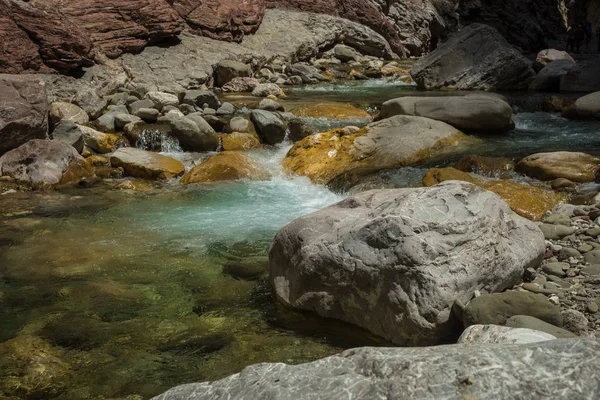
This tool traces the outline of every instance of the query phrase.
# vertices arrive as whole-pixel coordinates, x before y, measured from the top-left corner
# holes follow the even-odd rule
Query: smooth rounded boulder
[[[556,337],[548,333],[531,329],[521,328],[517,328],[495,325],[470,325],[461,335],[457,343],[460,344],[491,343],[502,344],[520,344],[541,342],[556,339]]]
[[[497,30],[489,26],[481,24],[473,24],[461,29],[435,50],[420,59],[411,69],[410,74],[420,89],[437,89],[444,88],[462,90],[513,90],[526,89],[534,78],[535,74],[531,62],[505,40]]]
[[[600,120],[600,91],[598,91],[579,98],[574,103],[564,111],[563,115],[568,118],[573,119],[596,120]]]
[[[547,65],[555,61],[562,60],[567,60],[575,63],[575,61],[571,55],[567,52],[554,49],[544,49],[539,52],[536,57],[536,64],[540,65],[542,68]]]
[[[123,148],[116,151],[110,158],[111,165],[116,168],[122,167],[128,176],[152,180],[163,180],[172,179],[183,174],[185,170],[184,165],[179,161],[167,156],[135,148]]]
[[[600,158],[595,157],[585,153],[575,152],[566,152],[541,153],[537,153],[524,158],[516,164],[515,170],[533,178],[546,181],[554,180],[560,178],[564,178],[574,182],[593,182],[596,178],[600,165]]]
[[[172,136],[178,139],[179,143],[184,150],[191,151],[213,151],[217,149],[218,143],[218,136],[212,127],[199,115],[189,114],[188,116],[184,116],[173,113],[170,113],[157,119],[158,123],[168,127]]]
[[[50,105],[49,112],[49,116],[51,129],[63,120],[69,121],[81,125],[89,123],[89,117],[85,111],[81,108],[74,104],[66,102],[55,102]]]
[[[286,124],[274,113],[264,110],[253,110],[251,113],[251,119],[255,126],[258,134],[263,141],[268,144],[274,145],[283,141],[286,133]]]
[[[92,171],[89,165],[72,146],[57,140],[46,140],[34,139],[21,146],[4,154],[0,159],[0,176],[9,176],[22,183],[30,185],[35,189],[74,182],[92,175]]]
[[[485,132],[486,131],[503,132],[512,129],[514,125],[512,119],[512,109],[509,104],[497,97],[482,95],[467,95],[469,96],[413,97],[401,97],[384,102],[381,109],[381,118],[387,118],[397,115],[408,115],[424,117],[445,122],[461,130]]]
[[[491,293],[511,287],[520,280],[526,268],[537,266],[542,260],[545,250],[544,236],[535,224],[515,214],[498,196],[469,183],[452,181],[429,188],[413,188],[369,191],[349,198],[337,204],[295,220],[276,235],[269,253],[270,278],[278,300],[285,305],[299,309],[313,311],[324,317],[339,319],[357,325],[398,345],[418,346],[439,343],[459,333],[461,329],[452,318],[451,309],[455,299],[467,303],[476,291]]]
[[[398,168],[419,162],[437,154],[441,151],[465,141],[467,136],[455,128],[443,122],[421,117],[399,115],[370,124],[361,129],[338,129],[309,136],[296,143],[290,150],[283,161],[284,168],[291,172],[308,177],[315,183],[327,183],[342,173],[358,170],[371,171],[387,168]]]
[[[46,139],[48,135],[48,108],[45,85],[43,81],[29,75],[12,75],[0,74],[0,119],[0,155],[18,147],[32,139]]]

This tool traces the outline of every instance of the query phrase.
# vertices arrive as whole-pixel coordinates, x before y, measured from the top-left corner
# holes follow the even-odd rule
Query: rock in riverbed
[[[449,313],[456,298],[466,303],[476,290],[487,292],[500,291],[517,283],[527,267],[537,266],[541,262],[544,251],[543,235],[533,223],[515,214],[495,195],[471,184],[460,182],[448,182],[428,188],[371,191],[347,199],[323,210],[297,219],[278,233],[270,251],[270,277],[279,300],[292,307],[316,312],[322,316],[339,319],[358,325],[397,344],[406,345],[420,345],[437,343],[457,333]]]
[[[411,70],[411,75],[420,89],[435,89],[444,88],[464,90],[514,90],[527,88],[534,78],[535,74],[530,61],[510,45],[506,41],[494,28],[486,25],[473,24],[464,28],[428,55],[420,59]]]
[[[489,131],[500,132],[510,130],[514,125],[512,121],[512,109],[508,103],[496,97],[481,95],[468,95],[470,96],[434,97],[401,97],[384,102],[381,109],[381,118],[387,118],[397,115],[411,115],[429,118],[447,123],[460,130]]]

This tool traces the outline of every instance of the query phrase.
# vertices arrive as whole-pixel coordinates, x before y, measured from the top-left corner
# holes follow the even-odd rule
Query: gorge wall
[[[492,0],[107,0],[100,2],[92,0],[0,0],[0,73],[60,72],[65,73],[129,53],[138,53],[147,45],[169,40],[176,43],[181,32],[186,29],[194,34],[224,41],[241,42],[243,38],[256,32],[262,21],[266,8],[290,9],[341,17],[369,27],[384,37],[394,52],[400,56],[423,54],[436,47],[437,43],[462,25],[477,22],[493,25],[513,44],[524,50],[533,52],[545,47],[560,46],[564,39],[566,21],[574,12],[580,19],[582,13],[589,13],[595,23],[600,23],[600,6],[594,0],[511,0],[500,2]]]

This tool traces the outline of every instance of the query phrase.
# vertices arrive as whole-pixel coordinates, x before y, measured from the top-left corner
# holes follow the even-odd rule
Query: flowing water
[[[377,344],[376,339],[343,324],[281,309],[273,300],[266,278],[269,246],[275,232],[295,218],[337,202],[344,197],[303,178],[286,176],[279,165],[291,144],[250,152],[252,158],[274,174],[271,180],[183,186],[177,183],[157,184],[149,193],[114,191],[102,185],[92,188],[0,196],[0,396],[76,399],[120,398],[148,398],[177,384],[222,378],[256,362],[304,363],[353,346]],[[572,150],[600,153],[600,123],[571,122],[553,114],[526,112],[515,115],[516,130],[506,135],[486,137],[460,152],[431,161],[429,165],[447,165],[459,155],[472,154],[518,157],[539,151]],[[415,90],[411,87],[381,80],[341,85],[318,85],[290,91],[288,102],[346,101],[368,109],[383,101]],[[381,172],[396,186],[417,186],[427,165]],[[368,123],[368,119],[338,121],[308,120],[316,129]],[[166,139],[148,134],[141,146],[157,146],[170,153],[177,149]]]

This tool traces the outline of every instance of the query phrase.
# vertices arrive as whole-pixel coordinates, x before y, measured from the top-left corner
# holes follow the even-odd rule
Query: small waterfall
[[[164,132],[156,130],[144,130],[140,135],[136,143],[136,147],[140,149],[152,151],[157,151],[165,153],[178,153],[183,151],[179,144],[178,140]]]

